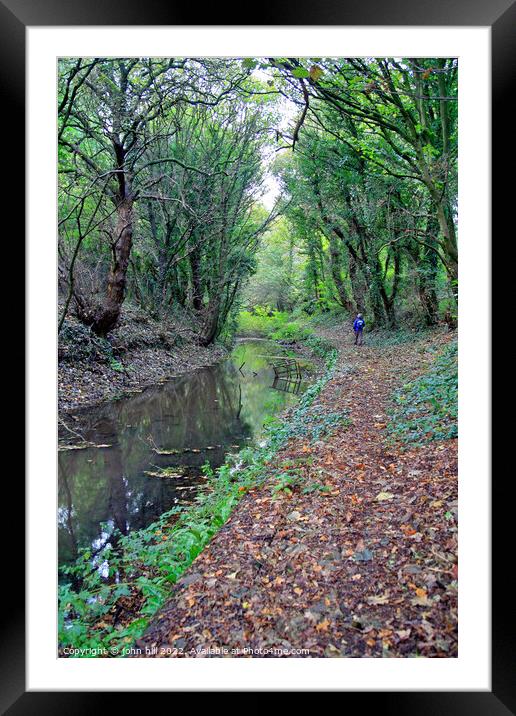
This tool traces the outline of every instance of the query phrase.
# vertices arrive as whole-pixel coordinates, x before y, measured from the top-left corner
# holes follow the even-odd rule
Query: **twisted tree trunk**
[[[90,325],[93,332],[102,337],[106,336],[117,324],[120,316],[122,304],[124,300],[127,280],[127,274],[133,237],[133,197],[129,195],[120,201],[117,207],[117,219],[114,238],[112,245],[112,261],[107,281],[107,289],[104,299],[99,303],[93,305],[88,301],[78,302],[77,307],[79,317],[86,325]]]

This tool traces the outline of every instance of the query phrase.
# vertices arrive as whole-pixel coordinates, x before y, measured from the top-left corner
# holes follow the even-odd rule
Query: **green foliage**
[[[292,421],[296,436],[305,437],[308,442],[315,442],[332,433],[335,428],[344,426],[346,427],[351,424],[347,410],[335,413],[327,413],[322,406],[313,406],[309,413],[296,415]]]
[[[310,76],[310,72],[303,68],[299,67],[292,70],[292,75],[297,78],[306,78]]]
[[[344,322],[349,324],[351,317],[349,313],[342,308],[342,306],[334,306],[327,311],[315,314],[309,317],[309,324],[311,328],[319,327],[326,328],[324,327],[332,328]]]
[[[116,550],[110,543],[93,556],[90,549],[83,550],[75,564],[61,569],[78,587],[67,584],[59,585],[59,643],[61,648],[109,649],[112,655],[120,654],[123,647],[130,644],[143,633],[149,619],[164,602],[170,593],[170,587],[186,569],[228,518],[232,510],[246,491],[264,481],[268,464],[273,460],[278,450],[289,438],[302,434],[311,439],[316,439],[346,419],[343,414],[326,416],[319,409],[313,418],[309,416],[308,410],[333,373],[337,357],[337,350],[324,339],[311,335],[306,340],[306,345],[325,361],[327,372],[303,394],[289,419],[270,418],[265,426],[265,441],[261,446],[245,448],[215,471],[205,465],[206,487],[197,496],[193,505],[187,508],[176,507],[162,515],[154,524],[126,536],[116,535]],[[124,626],[116,628],[104,620],[115,610],[119,598],[133,596],[143,601],[134,619]],[[290,489],[294,481],[286,473],[278,489]]]
[[[306,320],[293,320],[291,314],[275,310],[271,310],[266,307],[261,306],[257,306],[251,311],[241,311],[238,317],[237,330],[237,334],[245,336],[261,336],[270,338],[278,341],[291,342],[304,341],[312,337],[312,331],[306,326]]]
[[[265,306],[255,306],[252,311],[242,310],[238,316],[237,328],[236,329],[238,334],[244,336],[256,336],[271,337],[274,332],[286,326],[290,319],[289,313],[271,309]]]
[[[305,486],[302,490],[302,494],[311,494],[315,492],[324,493],[330,492],[332,488],[330,486],[321,484],[321,483],[314,482]]]
[[[426,373],[414,381],[404,386],[394,394],[395,405],[389,423],[389,431],[392,437],[400,439],[403,443],[419,445],[435,440],[441,440],[457,437],[458,399],[457,340],[450,343],[433,363]]]
[[[98,359],[110,361],[113,357],[111,344],[105,339],[98,337],[86,326],[79,324],[65,324],[60,334],[59,349],[59,356],[60,360],[72,361],[87,360],[93,361]]]
[[[273,495],[282,492],[288,494],[292,494],[293,490],[302,483],[302,478],[298,469],[292,469],[287,472],[280,473],[277,477],[277,481],[271,491]]]
[[[291,224],[284,216],[280,216],[272,224],[263,237],[255,257],[256,261],[256,269],[245,288],[243,292],[242,302],[244,307],[252,309],[263,305],[267,305],[279,311],[292,310],[302,298],[302,278],[304,269],[305,259],[300,247],[295,244],[300,242]]]
[[[310,333],[310,329],[303,327],[299,322],[291,321],[281,326],[274,331],[269,336],[274,340],[289,342],[293,342],[302,341],[309,337]]]

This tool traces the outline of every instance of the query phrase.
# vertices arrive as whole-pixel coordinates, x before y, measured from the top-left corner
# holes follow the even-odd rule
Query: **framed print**
[[[4,1],[0,4],[4,146],[11,151],[6,188],[19,236],[25,215],[26,249],[10,266],[27,265],[27,484],[13,504],[26,506],[26,568],[21,553],[19,514],[9,509],[8,582],[12,605],[5,619],[2,706],[7,713],[90,711],[108,691],[344,691],[390,712],[515,714],[513,636],[507,626],[508,503],[504,486],[491,479],[490,447],[491,226],[510,207],[507,184],[489,187],[506,157],[507,102],[514,59],[514,4],[506,0],[493,5],[381,3],[264,8],[258,24],[229,24],[209,10],[205,25],[190,24],[191,12],[157,3],[94,6]],[[22,253],[23,242],[8,236],[9,247]],[[19,135],[26,126],[25,155]]]

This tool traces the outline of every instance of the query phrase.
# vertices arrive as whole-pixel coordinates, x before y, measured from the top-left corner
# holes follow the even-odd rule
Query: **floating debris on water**
[[[109,448],[113,446],[110,444],[103,444],[85,443],[74,445],[58,445],[58,451],[83,450],[81,449],[96,448],[96,449],[103,448]]]
[[[179,478],[184,476],[184,471],[178,471],[177,467],[167,467],[154,471],[144,471],[144,474],[154,477],[165,478]]]

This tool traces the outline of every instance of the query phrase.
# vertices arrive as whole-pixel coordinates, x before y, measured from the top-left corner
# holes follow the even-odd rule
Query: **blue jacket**
[[[365,325],[365,320],[356,318],[354,321],[353,327],[354,331],[363,330],[363,329]]]

